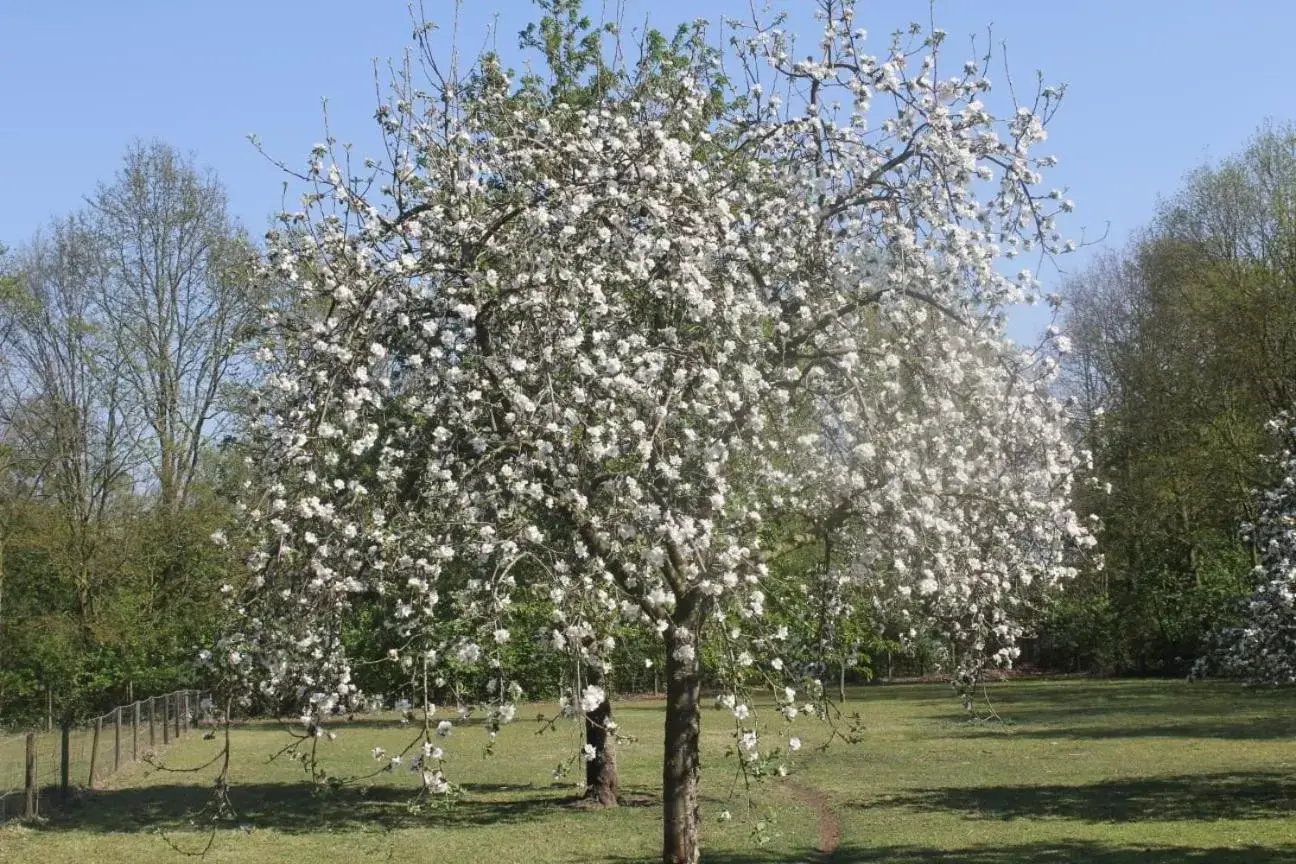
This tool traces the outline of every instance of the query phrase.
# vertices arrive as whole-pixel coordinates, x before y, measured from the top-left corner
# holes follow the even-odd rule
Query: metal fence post
[[[170,741],[170,728],[169,724],[170,696],[165,693],[162,698],[162,720],[163,746],[168,745]]]
[[[174,737],[178,739],[181,733],[181,726],[180,697],[179,693],[175,693],[172,697],[174,714]]]
[[[151,749],[156,746],[156,697],[149,697],[149,721],[148,742]]]

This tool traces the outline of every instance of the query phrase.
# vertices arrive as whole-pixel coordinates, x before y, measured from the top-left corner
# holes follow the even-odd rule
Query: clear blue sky
[[[193,154],[224,179],[235,214],[257,235],[280,204],[283,178],[245,139],[256,132],[270,153],[296,166],[322,134],[321,98],[328,97],[331,129],[342,141],[372,142],[373,59],[399,56],[412,30],[405,0],[0,0],[0,244],[17,245],[51,217],[68,212],[113,172],[132,138],[158,138]],[[1151,215],[1158,195],[1173,193],[1185,171],[1239,149],[1262,120],[1295,117],[1296,3],[1289,0],[994,0],[936,0],[935,22],[950,34],[949,52],[962,61],[967,37],[993,23],[994,39],[1008,42],[1010,67],[1019,84],[1031,84],[1036,68],[1071,88],[1050,132],[1049,150],[1062,158],[1054,182],[1068,187],[1078,206],[1067,233],[1097,235],[1110,223],[1109,243],[1119,243]],[[532,8],[526,0],[464,0],[460,43],[470,52],[482,44],[493,12],[499,12],[499,48],[511,49]],[[629,0],[627,23],[650,22],[664,28],[686,19],[744,14],[748,0]],[[857,20],[884,49],[886,35],[909,20],[929,20],[927,0],[860,0]],[[427,17],[450,24],[454,6],[451,0],[424,0]],[[1016,315],[1013,329],[1022,339],[1041,325],[1040,314]],[[809,0],[785,0],[774,5],[805,12]],[[1075,270],[1090,253],[1081,252],[1061,264]],[[1045,282],[1057,282],[1060,274],[1046,269]]]

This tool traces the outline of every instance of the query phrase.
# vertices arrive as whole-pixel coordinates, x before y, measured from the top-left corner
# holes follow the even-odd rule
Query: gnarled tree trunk
[[[699,700],[700,683],[696,647],[690,634],[687,645],[690,650],[686,653],[679,650],[681,646],[672,627],[666,633],[666,679],[667,700],[663,778],[663,821],[664,827],[663,860],[666,864],[696,864],[700,861],[699,772],[699,741],[700,723]]]
[[[615,750],[615,736],[608,731],[607,725],[612,719],[612,709],[610,699],[606,698],[597,708],[585,714],[585,729],[586,743],[594,748],[594,758],[586,763],[586,801],[606,807],[615,807],[618,803],[619,781]],[[586,667],[588,684],[604,687],[604,674],[601,666],[591,665]]]

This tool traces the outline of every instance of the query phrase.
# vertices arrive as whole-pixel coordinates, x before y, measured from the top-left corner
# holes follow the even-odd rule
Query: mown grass
[[[867,727],[864,743],[815,749],[825,731],[808,722],[797,730],[806,743],[790,776],[759,791],[755,799],[775,815],[768,844],[755,845],[742,790],[731,799],[732,764],[721,757],[729,741],[724,714],[704,715],[704,860],[733,864],[790,861],[1004,864],[1035,862],[1271,864],[1296,861],[1296,692],[1256,691],[1225,684],[1063,681],[991,684],[988,697],[1002,721],[968,722],[947,687],[879,687],[854,691],[848,710],[859,710]],[[206,859],[214,864],[289,861],[635,862],[654,860],[659,844],[659,756],[661,702],[619,703],[617,720],[640,741],[619,752],[626,806],[607,812],[573,807],[571,781],[554,781],[550,772],[572,747],[574,726],[538,737],[535,723],[519,722],[500,735],[493,756],[483,758],[481,728],[457,728],[449,740],[452,775],[466,786],[464,798],[450,810],[411,812],[407,804],[413,777],[386,773],[330,794],[313,793],[298,764],[266,758],[286,741],[275,726],[256,726],[235,731],[231,796],[240,816],[219,830]],[[42,825],[0,828],[0,860],[43,864],[185,860],[169,844],[198,851],[208,840],[199,812],[210,796],[211,769],[201,773],[137,772],[71,805]],[[337,726],[338,739],[322,745],[325,763],[340,775],[372,771],[371,747],[400,750],[413,733],[387,718]],[[170,768],[199,764],[215,752],[218,742],[193,738],[166,754]],[[735,820],[718,821],[726,807]]]

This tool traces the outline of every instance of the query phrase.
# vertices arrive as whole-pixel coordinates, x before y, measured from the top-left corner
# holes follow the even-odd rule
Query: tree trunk
[[[5,574],[4,565],[4,535],[0,533],[0,640],[3,636],[4,624],[4,609],[3,605],[4,595]]]
[[[667,707],[665,726],[665,754],[663,772],[663,819],[664,827],[663,864],[696,864],[700,861],[699,774],[699,737],[700,725],[699,696],[700,682],[696,649],[690,635],[688,646],[692,652],[684,660],[677,656],[678,643],[673,628],[667,631],[666,674]]]
[[[618,802],[619,782],[615,750],[615,736],[608,731],[607,725],[612,719],[611,700],[606,698],[597,708],[585,715],[585,731],[586,743],[594,748],[594,758],[586,762],[586,801],[606,807],[616,807]],[[591,664],[587,669],[587,682],[592,685],[604,687],[604,674],[601,667]]]
[[[839,679],[838,683],[839,697],[839,701],[844,704],[846,700],[846,686],[847,664],[847,658],[844,656],[840,658],[839,667]]]

